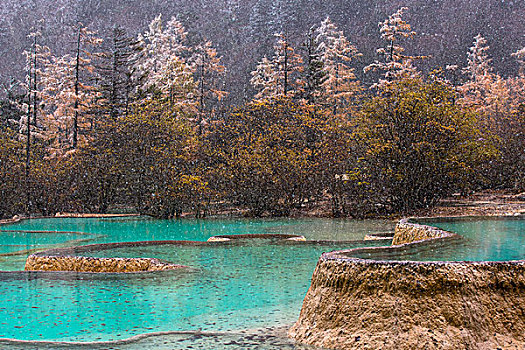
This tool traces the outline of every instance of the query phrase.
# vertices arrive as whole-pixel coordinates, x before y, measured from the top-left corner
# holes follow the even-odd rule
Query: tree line
[[[75,52],[58,57],[42,44],[39,31],[31,31],[32,45],[25,50],[26,79],[6,87],[7,99],[0,101],[0,217],[29,212],[46,215],[64,211],[103,213],[120,206],[158,217],[176,217],[189,212],[198,217],[206,216],[212,208],[237,208],[253,216],[289,216],[294,210],[317,205],[329,206],[333,216],[365,216],[401,213],[432,206],[445,196],[486,188],[523,189],[523,162],[525,102],[525,48],[513,54],[522,68],[513,76],[504,78],[493,71],[486,41],[480,34],[474,38],[466,67],[451,65],[423,74],[416,66],[430,56],[406,53],[405,45],[417,35],[404,17],[404,7],[379,23],[379,34],[384,45],[377,49],[377,59],[364,69],[377,81],[369,87],[357,80],[354,63],[361,54],[329,17],[306,32],[301,45],[293,46],[284,32],[274,34],[274,53],[259,60],[250,81],[256,93],[242,105],[232,106],[224,103],[228,88],[224,83],[225,68],[212,42],[206,40],[190,45],[185,27],[174,18],[165,22],[160,14],[150,24],[148,30],[134,38],[116,26],[111,37],[103,39],[79,23],[74,31]]]

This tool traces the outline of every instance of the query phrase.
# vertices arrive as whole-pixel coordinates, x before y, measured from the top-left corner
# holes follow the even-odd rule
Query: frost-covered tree
[[[492,60],[488,56],[488,51],[490,47],[488,46],[487,41],[480,33],[474,39],[473,45],[469,49],[467,56],[467,67],[463,70],[465,74],[467,74],[470,80],[473,81],[484,78],[488,76],[492,73],[492,65],[491,67]]]
[[[160,14],[150,23],[148,31],[139,35],[138,40],[143,48],[141,57],[138,60],[136,66],[139,89],[143,92],[148,92],[147,97],[152,98],[152,94],[159,92],[168,100],[171,107],[188,107],[194,104],[194,99],[195,85],[192,74],[191,68],[187,62],[185,57],[188,53],[188,49],[185,43],[187,34],[182,24],[174,18],[169,21],[163,26],[162,16]]]
[[[45,69],[43,80],[45,99],[50,110],[46,119],[49,128],[54,131],[57,136],[54,143],[55,151],[63,151],[68,148],[77,149],[80,132],[80,128],[86,128],[91,127],[93,121],[90,115],[97,93],[93,84],[95,72],[93,60],[99,56],[94,52],[95,48],[102,43],[102,39],[98,38],[94,32],[79,24],[76,29],[76,42],[74,55],[67,54],[61,57],[53,57]]]
[[[411,25],[402,18],[403,14],[409,8],[402,7],[383,22],[379,22],[381,37],[385,43],[384,47],[377,49],[377,54],[383,58],[378,60],[364,68],[365,72],[378,70],[383,72],[384,78],[379,80],[379,82],[371,87],[382,87],[390,81],[402,78],[412,78],[420,75],[413,63],[414,59],[422,59],[426,56],[412,56],[405,54],[405,48],[401,45],[401,41],[407,39],[411,38],[416,35],[416,31],[412,31]]]
[[[345,105],[348,105],[359,89],[354,70],[350,65],[353,59],[360,55],[356,47],[349,42],[342,31],[338,30],[334,23],[327,17],[316,30],[318,46],[318,51],[320,55],[323,66],[323,70],[326,78],[322,84],[322,93],[325,103],[332,107],[335,115],[338,108]]]
[[[259,62],[256,69],[251,73],[252,77],[250,82],[255,87],[258,92],[254,98],[258,100],[270,99],[282,96],[293,96],[297,91],[301,83],[299,77],[299,73],[302,69],[302,59],[289,44],[283,33],[275,34],[277,41],[274,47],[274,55],[271,60],[265,57]]]
[[[217,53],[216,49],[212,45],[212,41],[206,41],[193,49],[193,54],[191,58],[191,66],[197,86],[196,97],[198,105],[199,119],[202,119],[205,112],[209,111],[210,103],[214,100],[221,100],[228,94],[220,88],[220,77],[225,73],[225,68],[221,63],[221,58]]]
[[[165,65],[168,65],[172,57],[181,57],[188,50],[185,43],[187,34],[182,24],[177,20],[174,17],[164,25],[161,15],[157,15],[149,25],[148,30],[144,33],[138,35],[138,39],[143,48],[143,57],[137,64],[138,73],[142,75],[145,80],[144,84],[146,88],[150,85],[155,84],[158,72],[162,70]]]
[[[257,65],[255,70],[251,72],[252,77],[250,81],[251,83],[258,92],[255,96],[255,98],[260,100],[271,97],[279,95],[282,90],[283,89],[279,89],[279,85],[277,75],[277,67],[273,61],[264,56],[260,62]]]
[[[514,78],[509,78],[509,84],[511,85],[511,89],[514,93],[513,102],[514,108],[517,109],[521,107],[519,106],[525,105],[525,47],[510,55],[518,61],[520,68],[519,66],[518,76]]]
[[[463,69],[463,73],[467,76],[467,80],[460,88],[462,95],[461,103],[466,106],[474,108],[486,123],[491,123],[491,120],[507,110],[510,96],[508,88],[505,81],[498,75],[493,73],[492,62],[488,55],[489,46],[486,39],[482,35],[477,35],[474,39],[472,47],[470,47],[467,56],[467,66]]]
[[[520,106],[525,105],[525,47],[510,55],[518,61],[519,67],[518,76],[514,78],[509,79],[511,86],[511,88],[514,92],[515,97],[513,103],[515,108],[519,108]]]

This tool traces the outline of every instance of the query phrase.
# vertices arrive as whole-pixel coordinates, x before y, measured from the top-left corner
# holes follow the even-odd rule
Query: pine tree
[[[132,96],[134,90],[134,81],[132,80],[133,68],[140,53],[137,40],[126,35],[126,31],[119,26],[114,26],[112,33],[112,38],[110,46],[102,56],[102,62],[97,68],[100,77],[100,81],[97,88],[100,93],[98,105],[101,107],[99,113],[108,115],[114,120],[122,116],[126,116],[129,114]]]
[[[9,82],[2,84],[1,89],[2,95],[5,96],[0,102],[0,132],[9,129],[18,130],[20,126],[20,117],[24,114],[22,106],[23,101],[26,95],[23,90],[22,83],[13,77]]]
[[[365,67],[365,72],[378,70],[383,71],[384,79],[380,79],[378,83],[371,87],[381,87],[396,79],[419,77],[419,73],[413,64],[413,60],[426,58],[426,56],[411,56],[405,54],[405,48],[399,44],[401,40],[412,38],[417,33],[411,30],[411,25],[405,21],[402,17],[407,8],[402,7],[383,22],[379,22],[381,37],[386,43],[385,47],[380,48],[376,51],[383,59],[375,62]]]
[[[304,70],[304,92],[303,94],[306,101],[310,104],[317,104],[323,89],[323,85],[327,78],[327,73],[321,55],[315,29],[311,27],[307,34],[303,47],[306,53],[305,69]]]
[[[265,19],[270,10],[270,4],[265,0],[256,0],[255,4],[252,6],[249,21],[249,34],[250,40],[254,45],[254,56],[257,57],[263,56],[266,52],[266,48],[270,47],[271,33],[273,33]]]
[[[354,58],[360,56],[356,47],[349,42],[342,32],[338,30],[334,23],[327,17],[317,30],[317,40],[319,44],[318,51],[320,52],[325,74],[327,78],[323,83],[323,98],[326,104],[333,107],[334,115],[339,107],[350,104],[352,99],[357,93],[359,88],[354,71],[350,64]]]
[[[293,97],[299,90],[301,83],[299,74],[302,69],[302,59],[289,44],[284,34],[279,33],[274,35],[277,40],[274,49],[274,55],[271,60],[265,57],[260,61],[256,69],[250,74],[252,75],[251,84],[259,91],[254,98],[258,100],[271,99],[281,96],[287,97]]]

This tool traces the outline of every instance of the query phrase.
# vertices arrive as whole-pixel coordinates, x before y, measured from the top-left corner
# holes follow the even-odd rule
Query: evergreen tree
[[[360,55],[356,47],[349,42],[342,32],[338,30],[334,23],[327,17],[321,24],[316,32],[319,45],[318,50],[320,52],[326,78],[322,85],[323,89],[323,99],[326,104],[332,107],[335,115],[338,108],[342,106],[349,105],[357,93],[359,89],[354,70],[350,65],[353,59]]]
[[[21,116],[24,114],[21,105],[24,98],[24,94],[21,90],[21,83],[15,79],[13,79],[8,83],[2,84],[2,92],[5,97],[0,102],[0,131],[10,128],[19,129],[20,121]]]
[[[306,39],[303,45],[306,55],[304,74],[304,97],[307,102],[311,104],[316,104],[321,96],[323,85],[327,78],[327,74],[325,68],[321,55],[315,29],[313,27],[308,31]]]
[[[415,78],[420,75],[413,63],[414,59],[423,59],[427,56],[411,56],[405,54],[405,48],[400,45],[400,41],[411,38],[417,34],[412,30],[410,24],[405,21],[402,17],[407,8],[402,7],[383,22],[379,22],[381,37],[385,42],[385,46],[376,50],[377,54],[382,57],[381,61],[376,61],[365,68],[365,72],[378,70],[383,71],[384,79],[380,79],[378,83],[371,87],[380,87],[394,80],[404,78]]]
[[[112,39],[110,45],[102,56],[102,62],[97,68],[100,77],[100,81],[97,88],[100,92],[98,105],[100,113],[108,115],[113,119],[128,115],[131,107],[132,97],[135,87],[132,77],[134,70],[134,66],[140,53],[137,40],[126,35],[126,31],[121,26],[114,26],[112,33]]]
[[[274,49],[274,55],[271,60],[264,57],[259,63],[255,71],[251,73],[252,76],[251,83],[258,91],[254,98],[260,100],[271,99],[283,96],[293,97],[299,90],[302,84],[299,74],[302,69],[302,59],[290,45],[283,34],[274,34],[277,40]]]

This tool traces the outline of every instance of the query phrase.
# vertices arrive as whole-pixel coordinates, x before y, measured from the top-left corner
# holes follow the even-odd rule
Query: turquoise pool
[[[431,220],[422,223],[460,234],[462,239],[446,249],[434,252],[429,256],[422,256],[417,260],[464,261],[502,261],[521,260],[525,259],[525,217],[519,216],[514,217],[488,218],[463,218],[443,220]]]
[[[370,258],[378,260],[391,260],[398,261],[402,260],[421,261],[509,261],[525,259],[525,217],[521,216],[514,217],[482,217],[435,219],[417,220],[418,223],[436,227],[461,235],[456,239],[438,240],[421,245],[417,244],[408,246],[400,250],[383,249],[369,253],[360,251],[352,256],[365,259]]]
[[[172,245],[122,248],[90,253],[100,257],[154,257],[190,266],[191,270],[186,270],[141,274],[97,274],[8,272],[0,273],[0,337],[21,340],[91,342],[116,341],[146,333],[202,330],[202,335],[168,334],[114,347],[119,349],[141,347],[155,343],[154,348],[287,349],[300,349],[295,345],[261,330],[288,326],[296,321],[316,263],[322,252],[365,246],[386,244],[380,241],[360,242],[367,233],[391,231],[395,223],[389,221],[301,220],[192,220],[166,221],[143,218],[121,219],[37,219],[0,227],[0,270],[22,270],[27,256],[33,250],[84,244],[153,240],[181,240],[204,241],[215,235],[277,233],[302,235],[311,240],[322,240],[315,244],[282,244],[273,240],[254,240],[209,246],[180,246]],[[3,344],[2,348],[32,348],[28,345]],[[226,332],[219,335],[210,335],[206,332]],[[49,348],[57,348],[61,344],[52,344]],[[99,345],[105,350],[111,346]]]
[[[72,346],[81,348],[100,349],[313,349],[294,344],[283,336],[283,329],[296,321],[317,260],[323,252],[371,246],[389,245],[389,241],[361,241],[366,234],[393,230],[394,222],[310,219],[306,220],[186,220],[172,221],[152,220],[146,217],[117,219],[38,219],[1,227],[0,242],[0,301],[0,348],[33,349],[33,344],[15,344],[5,339],[64,342],[100,342],[96,344]],[[360,252],[360,257],[393,260],[437,261],[495,261],[520,260],[525,257],[525,219],[521,217],[500,218],[436,219],[418,221],[460,234],[462,238],[412,245],[402,250],[381,250],[370,255]],[[101,257],[153,257],[179,264],[189,265],[192,269],[140,274],[108,274],[21,272],[27,255],[35,250],[98,243],[163,240],[205,241],[212,236],[236,234],[265,234],[269,233],[296,234],[317,242],[287,244],[271,239],[244,240],[214,245],[186,245],[130,246],[90,252],[82,255]],[[70,343],[38,343],[38,349],[72,348]],[[159,334],[153,337],[139,338],[144,334]],[[116,343],[131,337],[133,341]]]

